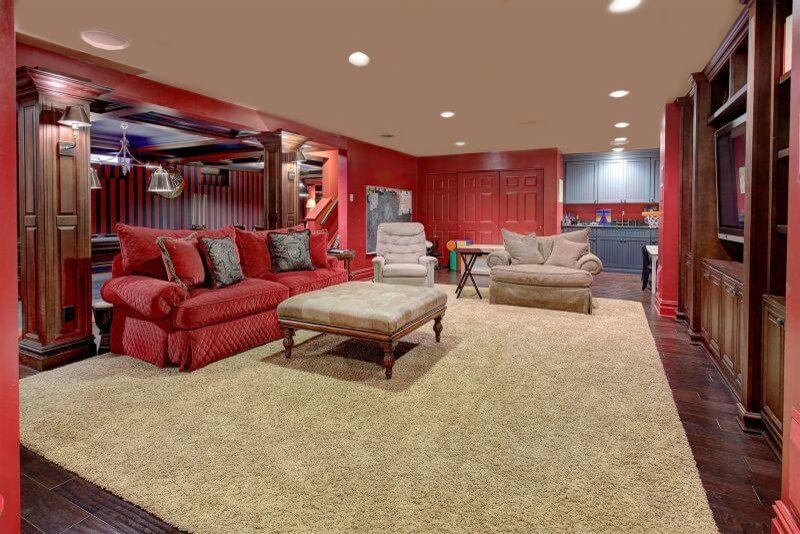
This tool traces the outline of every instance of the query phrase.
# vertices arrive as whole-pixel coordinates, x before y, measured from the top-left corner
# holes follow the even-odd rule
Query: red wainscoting
[[[800,327],[800,233],[800,209],[789,209],[788,228],[786,304],[783,427],[784,431],[781,498],[775,505],[776,518],[773,522],[773,532],[784,534],[800,532],[800,412]],[[789,180],[789,206],[794,207],[800,205],[800,83],[791,85]],[[792,71],[800,74],[800,0],[793,0],[792,43]]]
[[[520,232],[535,232],[544,236],[560,232],[562,207],[558,200],[558,182],[563,177],[561,154],[556,148],[538,150],[428,157],[419,158],[419,200],[414,204],[418,214],[415,218],[425,224],[429,235],[438,238],[440,251],[448,240],[467,239],[486,244],[501,242],[500,229],[505,228]]]
[[[20,531],[19,417],[18,393],[19,379],[18,375],[17,274],[17,209],[16,126],[15,49],[14,2],[10,0],[0,0],[0,185],[3,193],[0,197],[0,226],[6,229],[0,242],[0,533],[15,533]]]
[[[659,229],[659,248],[657,293],[655,303],[660,315],[674,318],[677,310],[680,261],[680,188],[681,176],[680,172],[681,150],[681,108],[679,104],[672,103],[665,106],[660,147],[661,182],[662,190],[660,207],[662,214]]]
[[[96,166],[103,188],[92,192],[92,233],[114,233],[114,226],[118,221],[132,225],[171,229],[191,227],[191,197],[195,194],[199,205],[203,195],[207,195],[208,212],[207,227],[216,228],[230,224],[240,224],[249,229],[255,224],[263,225],[263,174],[256,172],[231,171],[227,186],[213,184],[221,182],[215,177],[202,175],[200,167],[184,166],[178,167],[186,182],[183,194],[174,200],[147,192],[148,179],[152,171],[141,167],[134,167],[127,176],[123,176],[120,167],[107,165]]]

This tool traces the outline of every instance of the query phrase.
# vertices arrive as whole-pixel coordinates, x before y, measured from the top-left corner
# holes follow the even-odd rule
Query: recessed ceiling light
[[[380,137],[385,138],[394,138],[394,134],[386,133],[382,134],[380,134]]]
[[[630,92],[626,90],[616,90],[609,93],[609,97],[616,98],[622,98],[630,94]]]
[[[440,113],[440,116],[443,118],[451,118],[456,114],[452,111],[444,111]]]
[[[625,150],[625,148],[623,147],[616,147],[611,149],[613,150],[611,151],[617,152],[621,152]]]
[[[83,41],[96,48],[107,50],[122,50],[127,48],[130,46],[130,42],[126,39],[105,30],[88,30],[82,32],[80,34]]]
[[[629,127],[631,125],[627,122],[619,122],[614,125],[614,126],[621,129]]]
[[[629,138],[625,137],[616,137],[614,140],[614,142],[621,143],[627,142]]]
[[[621,13],[625,12],[630,11],[636,8],[641,4],[641,0],[612,0],[608,8],[610,12],[617,13]]]
[[[358,67],[364,67],[368,65],[371,60],[367,54],[360,51],[357,51],[350,54],[348,60],[351,65]]]
[[[466,142],[464,141],[456,141],[454,144],[455,146],[462,147],[466,145]]]

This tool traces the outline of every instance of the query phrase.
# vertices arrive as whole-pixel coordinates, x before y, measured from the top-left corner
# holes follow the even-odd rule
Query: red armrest
[[[101,288],[101,294],[104,300],[116,306],[126,306],[151,319],[159,319],[167,316],[175,306],[188,298],[188,292],[175,283],[144,276],[132,275],[109,279]]]
[[[337,258],[336,258],[332,256],[328,256],[326,257],[327,265],[329,268],[333,268],[337,267],[338,262]]]

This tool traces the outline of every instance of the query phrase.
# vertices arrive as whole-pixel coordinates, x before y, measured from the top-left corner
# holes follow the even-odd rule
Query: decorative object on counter
[[[607,208],[601,208],[596,210],[595,220],[596,224],[605,225],[610,225],[612,221],[612,213],[611,209]]]
[[[562,224],[566,226],[570,226],[576,224],[577,224],[577,217],[570,212],[566,212],[563,217]]]
[[[646,224],[651,228],[654,229],[659,227],[660,217],[663,212],[659,211],[657,206],[651,206],[648,210],[643,212],[642,215]]]

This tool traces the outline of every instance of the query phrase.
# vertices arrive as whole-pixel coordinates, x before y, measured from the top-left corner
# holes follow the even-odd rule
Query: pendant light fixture
[[[131,167],[135,165],[138,166],[146,167],[147,165],[134,157],[130,151],[129,144],[126,133],[129,126],[127,123],[123,122],[119,125],[122,130],[122,136],[120,140],[120,149],[114,154],[106,158],[98,159],[102,163],[118,164],[121,167],[123,176],[127,176]]]
[[[147,190],[151,193],[155,193],[168,194],[173,192],[173,186],[169,174],[160,164],[157,169],[153,173],[150,178]]]
[[[89,169],[89,176],[90,190],[96,190],[103,189],[97,172],[95,168],[90,166]]]

